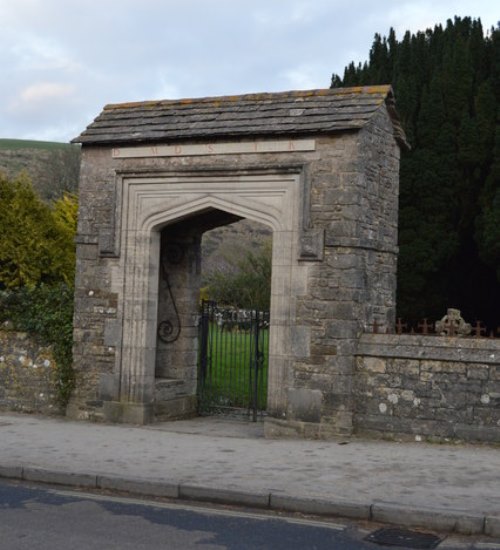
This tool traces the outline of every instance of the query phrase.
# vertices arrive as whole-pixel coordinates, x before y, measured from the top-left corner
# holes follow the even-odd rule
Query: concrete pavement
[[[262,438],[262,426],[233,419],[205,418],[143,426],[97,424],[18,414],[2,413],[0,417],[0,476],[68,485],[122,490],[137,494],[219,502],[308,513],[364,519],[469,534],[485,533],[500,538],[500,448],[475,445],[434,445],[423,443],[401,443],[354,439],[340,439],[336,441],[273,440]]]

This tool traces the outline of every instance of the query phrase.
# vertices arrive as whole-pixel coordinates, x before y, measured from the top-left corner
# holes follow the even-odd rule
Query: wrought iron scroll
[[[169,243],[164,249],[161,262],[161,276],[166,285],[169,297],[172,304],[174,314],[173,318],[168,318],[163,320],[158,324],[157,333],[159,339],[163,342],[167,344],[175,342],[180,337],[181,327],[180,318],[173,294],[168,275],[168,271],[165,264],[168,263],[175,265],[182,262],[184,255],[184,250],[180,244]]]

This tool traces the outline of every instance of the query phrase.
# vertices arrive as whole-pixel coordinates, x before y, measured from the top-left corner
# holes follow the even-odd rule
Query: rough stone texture
[[[180,418],[193,415],[196,411],[196,405],[190,398],[196,391],[197,367],[197,325],[199,290],[201,283],[200,259],[201,255],[201,232],[196,225],[186,227],[174,225],[163,230],[161,237],[159,293],[158,298],[158,334],[155,364],[155,412],[157,417],[168,418]],[[178,404],[183,398],[186,403],[183,407]],[[174,407],[167,404],[174,401]]]
[[[323,422],[336,426],[338,433],[352,433],[354,351],[357,339],[363,330],[376,318],[392,323],[395,315],[395,294],[396,276],[399,149],[393,141],[391,120],[379,111],[359,134],[351,134],[329,143],[322,153],[321,162],[311,179],[311,224],[325,228],[325,259],[323,263],[312,265],[306,294],[297,297],[299,319],[311,327],[311,355],[304,361],[296,362],[294,370],[294,386],[312,389],[321,389],[323,396],[321,416]]]
[[[92,136],[93,130],[85,133],[83,141],[77,255],[74,358],[78,385],[67,411],[71,417],[116,420],[148,418],[152,409],[159,418],[192,414],[196,384],[196,302],[199,273],[199,242],[202,231],[246,217],[265,224],[273,230],[273,261],[270,336],[267,433],[276,436],[298,433],[310,438],[352,433],[355,352],[359,336],[375,317],[394,321],[395,294],[399,147],[394,134],[399,132],[391,105],[379,97],[351,126],[325,128],[323,115],[308,129],[308,148],[294,148],[294,140],[302,134],[295,127],[275,126],[277,140],[272,143],[273,125],[262,133],[246,129],[245,135],[254,138],[255,151],[231,153],[232,133],[215,133],[218,154],[158,156],[154,144],[150,152],[121,157],[113,154],[113,140],[107,138]],[[162,274],[167,244],[182,245],[183,257],[176,265],[166,262],[178,314],[174,310]],[[158,337],[161,320],[179,318],[182,329],[176,341],[166,344]],[[282,94],[253,98],[257,112],[283,100]],[[211,142],[196,139],[199,122],[190,138],[182,132],[183,147],[203,142],[209,151]],[[299,94],[293,99],[314,108],[306,97],[331,97],[319,92]],[[126,141],[132,151],[135,143],[124,126],[119,142]],[[361,88],[344,106],[355,103],[370,93]],[[127,122],[119,117],[112,124],[112,134]],[[266,142],[269,152],[259,152],[259,143]],[[141,133],[136,147],[146,139]],[[221,103],[237,101],[221,97]]]
[[[0,410],[6,410],[30,413],[60,414],[60,408],[57,403],[57,397],[54,384],[54,373],[55,363],[50,349],[39,345],[25,333],[5,331],[0,331]]]
[[[361,339],[358,351],[355,390],[355,407],[354,426],[357,433],[405,438],[438,440],[455,439],[471,441],[500,442],[500,342],[494,340],[435,336],[364,334]]]

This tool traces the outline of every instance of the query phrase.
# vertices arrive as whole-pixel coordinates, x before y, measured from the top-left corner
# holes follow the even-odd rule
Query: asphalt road
[[[346,532],[343,525],[323,526],[316,522],[303,523],[299,520],[277,518],[228,510],[224,511],[106,496],[86,494],[0,481],[0,550],[117,549],[123,550],[160,549],[197,549],[210,550],[229,549],[233,550],[256,549],[290,550],[297,549],[325,549],[366,550],[380,547],[364,542]]]
[[[379,550],[385,548],[362,540],[367,533],[353,524],[329,524],[297,518],[285,518],[261,514],[140,500],[106,495],[96,495],[2,480],[0,484],[0,550],[76,550],[141,549],[251,550],[255,549],[290,550],[338,549],[349,550]],[[477,546],[471,541],[465,543],[446,540],[438,548],[458,550],[489,547],[481,545]]]

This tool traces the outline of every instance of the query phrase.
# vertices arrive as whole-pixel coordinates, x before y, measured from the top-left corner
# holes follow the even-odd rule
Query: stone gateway
[[[200,242],[205,231],[246,218],[270,227],[273,237],[268,397],[265,431],[268,436],[302,435],[310,438],[352,433],[357,342],[362,332],[376,319],[394,323],[397,247],[398,178],[400,147],[406,146],[390,86],[363,87],[109,105],[74,142],[82,143],[74,340],[74,364],[78,383],[66,413],[71,417],[138,423],[191,416],[196,412],[198,308],[200,281]]]

